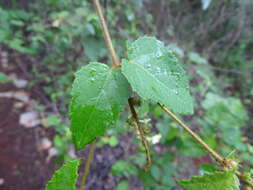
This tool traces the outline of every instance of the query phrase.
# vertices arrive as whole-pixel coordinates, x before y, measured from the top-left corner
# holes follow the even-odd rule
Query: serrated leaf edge
[[[64,168],[68,166],[68,164],[72,164],[76,163],[75,168],[76,171],[74,177],[75,177],[75,181],[77,182],[78,174],[78,168],[80,164],[80,159],[76,159],[74,160],[70,160],[63,164],[63,166],[62,166],[57,170],[55,171],[51,177],[51,178],[48,182],[46,186],[46,190],[47,190],[49,184],[50,184],[54,183],[55,179],[60,173]]]
[[[226,174],[224,175],[231,173],[231,174],[234,173],[233,175],[235,175],[235,170],[228,170],[230,171],[226,171],[222,172],[223,171],[217,171],[213,173],[206,173],[205,175],[201,176],[193,176],[189,179],[183,180],[185,179],[181,180],[177,180],[176,182],[180,185],[187,184],[195,183],[199,183],[199,181],[204,179],[205,178],[212,178],[216,176],[214,175],[222,175]]]

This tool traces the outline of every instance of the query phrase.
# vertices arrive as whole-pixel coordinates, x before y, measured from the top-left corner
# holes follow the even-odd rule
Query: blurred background
[[[65,160],[79,156],[86,159],[87,150],[76,152],[71,142],[68,115],[68,105],[70,98],[70,91],[75,71],[81,66],[97,60],[111,65],[96,14],[91,1],[77,0],[0,0],[0,190],[42,190],[53,173]],[[181,61],[189,76],[191,93],[194,98],[195,114],[182,117],[210,146],[226,157],[235,157],[242,161],[241,165],[249,171],[253,164],[253,135],[252,131],[253,99],[253,2],[249,0],[101,0],[116,50],[120,58],[125,56],[126,44],[144,35],[152,35],[165,42],[167,48],[171,49]],[[153,163],[149,172],[144,172],[141,168],[145,162],[145,153],[141,143],[134,130],[128,123],[129,113],[127,108],[116,125],[109,129],[106,135],[97,141],[94,158],[87,181],[86,190],[180,190],[175,180],[188,178],[192,175],[201,175],[215,170],[212,159],[155,104],[143,101],[137,109],[149,141]]]

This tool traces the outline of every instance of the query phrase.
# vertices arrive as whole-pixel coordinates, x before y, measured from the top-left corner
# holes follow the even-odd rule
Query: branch
[[[105,40],[110,54],[114,65],[114,67],[118,67],[121,65],[118,59],[117,58],[115,50],[112,43],[111,39],[106,22],[104,17],[103,14],[101,6],[99,2],[99,0],[93,0],[94,6],[95,4],[96,11],[99,17],[100,22]],[[146,156],[147,158],[147,162],[144,167],[145,172],[151,165],[151,158],[147,140],[144,135],[144,132],[139,123],[138,117],[133,105],[134,105],[131,98],[129,100],[129,104],[132,115],[132,116],[134,123],[135,126],[134,127],[139,131],[142,143],[145,149]]]
[[[111,58],[115,67],[119,67],[120,65],[120,63],[118,59],[117,58],[115,50],[113,46],[112,42],[108,29],[105,19],[103,15],[102,9],[100,4],[99,1],[100,0],[93,0],[94,6],[95,4],[96,11],[99,17],[100,23],[102,27],[102,30],[104,38],[106,42],[106,44],[108,48],[109,52],[111,56]]]
[[[172,119],[178,123],[183,129],[197,141],[200,145],[216,159],[216,161],[225,167],[225,169],[231,169],[235,167],[236,167],[232,160],[231,160],[224,158],[221,156],[216,152],[207,144],[194,132],[191,130],[189,126],[188,126],[182,121],[171,111],[167,108],[159,103],[158,104],[168,115],[172,117]],[[241,172],[237,171],[236,174],[240,180],[244,182],[247,185],[253,188],[253,183],[247,180],[243,174]]]
[[[93,158],[95,148],[96,140],[94,140],[90,145],[88,155],[88,157],[85,163],[84,171],[83,172],[81,181],[80,190],[85,190],[85,187],[86,179],[89,173],[89,169],[91,164],[91,162]]]
[[[208,145],[195,133],[185,124],[172,112],[169,109],[162,105],[158,103],[159,106],[178,123],[185,131],[189,134],[208,151],[216,160],[218,162],[225,167],[225,169],[233,168],[234,166],[232,162],[224,158],[217,153]],[[118,59],[117,58],[115,50],[113,46],[112,42],[108,29],[102,10],[99,0],[93,0],[93,2],[96,8],[96,11],[99,17],[100,23],[102,27],[102,31],[110,54],[113,62],[114,67],[119,67],[120,63]],[[131,97],[128,101],[132,115],[133,121],[134,119],[135,126],[138,130],[139,131],[143,146],[144,146],[147,157],[147,162],[144,169],[146,170],[150,167],[151,163],[151,161],[150,152],[148,147],[148,143],[144,135],[143,129],[141,127],[139,123],[138,117],[133,105]],[[86,179],[87,176],[89,171],[90,163],[92,159],[94,151],[95,141],[90,145],[90,148],[88,158],[86,163],[85,166],[84,174],[82,178],[82,182],[81,187],[84,187]],[[253,184],[245,178],[243,174],[237,171],[236,174],[240,179],[242,181],[246,184],[251,187],[253,187]],[[82,189],[80,188],[80,190],[84,190]]]
[[[144,134],[144,132],[141,126],[140,125],[137,113],[136,112],[134,107],[133,98],[129,98],[128,101],[128,102],[132,116],[132,120],[133,120],[135,126],[134,126],[138,131],[140,135],[141,141],[145,150],[146,156],[146,164],[144,166],[144,170],[147,171],[150,167],[152,163],[151,156],[150,157],[150,152],[147,139],[146,138]]]
[[[251,187],[252,190],[253,188],[253,183],[247,179],[246,179],[244,174],[238,171],[237,170],[236,174],[240,180],[244,182],[247,187]]]
[[[157,104],[169,115],[189,134],[200,144],[219,162],[222,163],[224,162],[224,158],[223,158],[210,147],[194,132],[185,124],[171,111],[167,108],[159,103]]]

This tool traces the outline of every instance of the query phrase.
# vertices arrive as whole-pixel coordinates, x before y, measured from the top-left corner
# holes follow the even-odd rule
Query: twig
[[[231,169],[235,167],[233,162],[225,158],[224,158],[217,153],[207,144],[194,132],[182,121],[171,111],[167,108],[159,103],[158,104],[168,115],[172,117],[174,121],[175,121],[189,134],[200,144],[204,147],[204,149],[210,153],[216,160],[218,162],[226,168],[224,169]],[[247,180],[241,172],[237,171],[236,174],[241,181],[242,181],[249,186],[253,188],[253,183]]]
[[[137,113],[136,112],[134,107],[133,100],[134,99],[130,98],[129,97],[128,102],[132,116],[132,119],[134,123],[135,127],[138,131],[139,132],[142,143],[145,150],[146,156],[146,164],[144,166],[144,170],[147,171],[150,167],[152,163],[151,156],[150,157],[150,152],[147,139],[146,138],[144,134],[144,132],[141,126],[140,125]]]
[[[87,159],[85,163],[84,171],[83,172],[81,181],[80,190],[85,190],[85,187],[86,179],[89,173],[89,169],[91,164],[91,162],[93,158],[95,148],[96,140],[94,140],[90,145]]]
[[[103,15],[102,9],[100,4],[99,1],[100,0],[93,0],[94,6],[95,4],[96,11],[99,17],[100,22],[102,27],[102,30],[104,37],[105,40],[109,51],[114,65],[115,67],[119,67],[120,65],[120,63],[118,59],[117,58],[115,50],[113,46],[112,42],[108,29],[105,19]]]
[[[217,153],[210,147],[195,133],[185,124],[173,113],[167,108],[158,103],[159,106],[177,122],[180,126],[198,142],[212,155],[215,159],[227,169],[232,168],[233,164],[228,160],[224,158]],[[117,58],[115,50],[112,43],[111,39],[105,19],[103,15],[101,6],[98,0],[93,0],[94,6],[95,4],[97,14],[98,14],[104,37],[105,40],[112,59],[114,67],[119,67],[120,63],[118,59]],[[128,100],[133,119],[135,124],[135,128],[137,128],[140,134],[142,141],[143,146],[144,146],[147,157],[147,162],[144,169],[146,169],[150,167],[151,163],[150,151],[149,150],[148,143],[144,135],[143,129],[141,127],[139,123],[138,117],[133,105],[132,100],[131,98]],[[95,141],[90,145],[90,148],[89,153],[87,161],[85,165],[84,174],[82,178],[82,181],[80,190],[83,190],[88,173],[90,165],[90,163],[92,159],[94,151]],[[242,181],[246,184],[251,187],[253,187],[252,183],[245,179],[243,174],[237,171],[236,174],[240,179]]]
[[[223,164],[225,159],[217,153],[208,145],[194,132],[185,124],[171,111],[167,108],[159,103],[157,104],[169,115],[182,127],[185,131],[189,134],[198,142],[214,157],[217,161]]]
[[[251,187],[252,190],[253,188],[253,183],[246,179],[245,178],[244,174],[238,171],[236,171],[236,174],[240,180],[244,182],[246,185],[246,186]]]

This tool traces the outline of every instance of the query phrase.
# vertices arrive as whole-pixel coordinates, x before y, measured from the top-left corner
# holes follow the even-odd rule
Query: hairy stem
[[[111,58],[115,67],[121,66],[120,65],[120,63],[118,59],[117,58],[115,50],[113,46],[112,42],[108,29],[105,19],[103,15],[102,9],[100,4],[99,1],[100,0],[93,0],[94,6],[95,4],[96,11],[99,17],[100,23],[102,27],[102,29],[103,35],[107,45],[109,52],[110,52]]]
[[[217,153],[207,144],[194,132],[191,130],[189,126],[188,126],[182,121],[171,111],[166,107],[158,103],[158,104],[168,115],[172,117],[172,119],[178,123],[185,131],[195,139],[198,143],[202,145],[206,151],[210,153],[216,160],[218,162],[226,168],[224,169],[229,169],[234,168],[234,167],[233,163],[225,158],[224,158]],[[246,184],[251,187],[253,187],[253,183],[247,180],[241,172],[237,171],[236,174],[240,180],[244,182]]]
[[[225,159],[217,153],[208,145],[194,132],[182,121],[171,111],[167,108],[159,103],[158,104],[168,115],[172,117],[172,119],[176,121],[186,132],[190,135],[200,144],[214,157],[217,161],[223,164],[223,163]]]
[[[95,4],[96,11],[99,17],[100,22],[102,29],[104,38],[106,43],[114,65],[114,67],[118,67],[121,65],[118,59],[117,58],[116,54],[108,29],[104,16],[102,10],[99,0],[93,0],[94,6]],[[129,104],[133,119],[135,127],[138,131],[140,134],[141,140],[144,147],[147,158],[147,162],[144,167],[145,170],[148,170],[152,163],[149,149],[147,140],[144,135],[144,132],[139,123],[138,117],[133,105],[131,98],[129,100]]]
[[[230,163],[230,161],[225,158],[224,158],[217,153],[207,144],[194,132],[185,124],[172,112],[169,109],[162,105],[158,103],[159,106],[178,123],[185,131],[189,134],[211,154],[216,160],[218,162],[226,168],[230,168],[234,165]],[[103,35],[110,54],[114,67],[118,67],[121,65],[117,57],[108,29],[102,10],[99,0],[93,0],[102,28]],[[138,117],[136,112],[134,108],[134,103],[133,105],[132,100],[131,97],[128,101],[134,122],[135,128],[139,131],[143,146],[144,146],[147,158],[147,162],[144,169],[146,170],[150,167],[152,162],[151,159],[150,153],[147,140],[144,135],[144,132],[139,123]],[[82,181],[81,185],[80,190],[84,190],[85,181],[88,174],[90,165],[93,155],[94,151],[95,141],[90,145],[89,155],[87,161],[85,165],[84,174],[82,177]],[[236,174],[240,179],[242,181],[248,186],[253,188],[253,184],[245,178],[243,174],[237,170]]]
[[[133,98],[129,98],[128,101],[130,109],[132,115],[132,119],[134,123],[135,126],[134,126],[138,131],[139,132],[142,144],[145,150],[146,156],[146,163],[144,167],[144,170],[147,171],[150,167],[152,163],[151,156],[150,157],[150,152],[147,139],[146,138],[144,134],[144,132],[141,126],[140,125],[137,113],[135,110],[133,102]]]
[[[249,190],[249,188],[253,189],[253,183],[252,182],[247,180],[244,175],[244,174],[238,171],[237,170],[236,174],[240,180],[244,182],[246,187],[248,187]]]
[[[86,179],[89,173],[89,169],[91,164],[91,162],[93,158],[95,148],[96,140],[95,140],[90,144],[89,149],[88,156],[86,162],[85,161],[85,166],[83,172],[81,181],[80,190],[85,190],[85,187]]]

